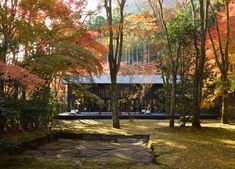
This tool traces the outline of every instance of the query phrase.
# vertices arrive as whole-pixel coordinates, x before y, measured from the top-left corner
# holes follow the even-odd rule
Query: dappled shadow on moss
[[[25,151],[22,155],[16,156],[12,156],[5,159],[0,163],[0,168],[13,169],[24,169],[22,168],[28,169],[32,168],[37,169],[46,168],[50,169],[59,166],[66,169],[69,168],[93,168],[91,169],[100,168],[107,168],[108,165],[111,168],[129,168],[134,165],[144,166],[146,165],[153,166],[152,160],[153,158],[150,150],[146,146],[146,141],[147,143],[150,135],[131,135],[127,136],[123,135],[117,135],[82,133],[78,134],[74,133],[63,133],[57,133],[57,139],[49,143],[40,146],[35,149]]]
[[[0,161],[0,168],[3,169],[56,169],[77,169],[76,166],[68,165],[67,165],[65,160],[63,163],[56,163],[52,161],[47,161],[46,163],[27,156],[10,156],[12,157],[7,157],[9,158],[3,161]]]
[[[98,164],[95,162],[87,163],[86,168],[120,168],[124,169],[133,168],[137,169],[138,167],[142,169],[159,168],[200,169],[212,169],[216,168],[220,169],[233,169],[235,165],[234,155],[235,149],[235,129],[234,125],[223,125],[214,120],[210,121],[203,121],[202,128],[196,129],[189,126],[184,128],[180,127],[168,128],[168,120],[135,120],[131,122],[127,120],[122,120],[121,123],[122,128],[119,130],[112,128],[111,120],[84,120],[82,121],[76,120],[74,121],[58,121],[55,130],[64,131],[71,131],[79,133],[104,134],[108,135],[117,134],[115,135],[122,134],[126,135],[135,134],[151,134],[150,141],[154,152],[157,165],[153,165],[145,167],[136,165],[134,166],[124,163],[119,163],[117,160],[117,165],[115,164],[109,166],[109,164]],[[31,166],[42,165],[42,169],[44,166],[34,159]],[[15,169],[24,169],[20,166],[14,165]],[[13,169],[6,165],[3,168],[0,164],[0,168]],[[57,164],[50,163],[51,165],[57,166]],[[60,167],[52,167],[58,169]],[[33,168],[37,169],[39,168],[35,167]]]
[[[183,168],[202,169],[207,168],[212,169],[216,168],[227,169],[234,168],[235,164],[234,156],[235,150],[234,142],[235,136],[235,130],[231,129],[210,127],[205,127],[198,129],[193,128],[189,127],[185,128],[177,127],[173,129],[161,127],[156,129],[156,133],[152,135],[151,139],[155,142],[152,145],[154,152],[156,156],[156,162],[160,164],[164,164],[172,167],[177,166],[176,168]]]

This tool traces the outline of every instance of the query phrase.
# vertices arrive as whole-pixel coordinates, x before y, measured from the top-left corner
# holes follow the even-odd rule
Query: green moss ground
[[[57,121],[54,130],[60,130],[77,132],[110,134],[151,134],[150,140],[150,144],[152,147],[154,152],[157,165],[145,166],[132,166],[118,162],[114,162],[112,166],[108,166],[104,164],[97,163],[87,164],[84,168],[97,169],[141,169],[156,169],[160,168],[185,169],[235,169],[235,125],[223,125],[219,123],[219,121],[214,120],[206,121],[202,121],[202,129],[196,129],[189,127],[184,128],[178,127],[173,128],[168,128],[168,121],[150,120],[135,120],[132,122],[125,120],[121,120],[121,129],[113,129],[112,127],[111,121],[107,120],[75,120],[73,121]],[[20,155],[12,157],[0,159],[0,169],[68,169],[81,168],[78,166],[69,166],[65,159],[59,163],[55,163],[51,161],[43,163],[31,158]]]

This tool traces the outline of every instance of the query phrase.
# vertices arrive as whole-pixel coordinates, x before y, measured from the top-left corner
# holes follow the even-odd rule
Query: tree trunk
[[[200,117],[199,102],[200,98],[199,93],[199,73],[198,69],[199,63],[200,54],[198,44],[198,40],[199,38],[196,31],[194,31],[193,38],[194,42],[195,54],[195,69],[194,80],[193,103],[193,113],[192,126],[196,127],[200,127]],[[196,18],[196,8],[193,0],[190,0],[190,1],[192,8],[192,16],[194,24],[195,25],[197,21]],[[201,30],[202,32],[202,28],[201,26]],[[202,12],[202,11],[203,10],[199,11]],[[201,7],[202,9],[202,6]]]
[[[176,93],[176,72],[172,72],[172,81],[171,96],[170,111],[170,118],[169,127],[174,127],[174,116],[175,112],[174,112],[176,109],[176,99],[175,101]]]
[[[221,123],[225,124],[229,124],[229,96],[228,91],[229,85],[229,81],[227,77],[228,76],[229,64],[229,51],[230,33],[230,27],[229,4],[229,0],[226,0],[226,34],[225,54],[224,64],[222,65],[226,65],[222,67],[225,69],[223,69],[224,71],[222,72],[223,84],[225,84],[225,87],[223,89],[222,104],[222,114]]]
[[[113,28],[113,24],[112,5],[112,0],[104,0],[104,5],[106,12],[108,22],[109,30],[109,45],[108,58],[110,71],[111,85],[111,107],[113,115],[113,127],[116,128],[120,128],[119,118],[118,109],[118,96],[117,85],[116,80],[117,82],[117,76],[122,58],[123,38],[123,33],[124,13],[124,8],[126,1],[127,0],[118,1],[118,3],[120,8],[119,10],[120,14],[119,27],[116,37],[114,37]],[[116,38],[116,44],[114,48],[114,41]]]
[[[223,45],[218,23],[217,17],[217,13],[216,13],[214,8],[210,5],[212,12],[214,16],[215,21],[216,33],[218,38],[219,48],[219,55],[217,52],[213,38],[209,28],[208,27],[209,36],[214,54],[216,63],[219,69],[221,74],[222,90],[222,112],[221,123],[224,124],[228,124],[229,122],[229,96],[228,92],[230,84],[229,83],[228,76],[228,72],[230,63],[229,62],[229,54],[230,34],[230,27],[229,4],[229,0],[226,0],[225,6],[226,10],[226,40],[224,49],[223,50]]]
[[[0,61],[3,61],[1,62],[6,63],[7,50],[7,46],[5,43],[2,48],[2,51],[0,51]],[[4,80],[0,79],[0,96],[4,96],[4,87],[5,83],[4,85]]]
[[[223,87],[222,104],[222,108],[221,123],[224,124],[229,124],[229,96],[228,89],[230,85],[229,86],[229,81],[227,77],[227,73],[226,70],[223,74],[222,72],[221,82],[222,80]]]
[[[206,4],[204,0],[199,0],[199,4],[200,8],[199,7],[200,14],[200,56],[197,55],[199,54],[196,50],[196,69],[195,73],[194,90],[194,104],[193,117],[192,126],[197,128],[201,127],[200,120],[200,110],[202,90],[203,84],[204,68],[206,56],[206,50],[205,46],[206,42],[207,26],[208,22],[208,12],[209,0],[206,0]],[[195,46],[196,49],[197,50],[198,50],[199,49]],[[195,42],[195,45],[197,44],[199,43]],[[194,40],[197,40],[197,36],[196,39]]]
[[[222,97],[222,114],[221,123],[224,124],[229,124],[229,97],[227,92],[225,92]]]
[[[118,96],[117,85],[115,82],[111,84],[111,102],[112,116],[113,124],[113,128],[120,128],[119,116],[118,105]]]
[[[196,78],[195,76],[194,89],[194,94],[193,113],[192,125],[193,127],[197,127],[197,128],[201,127],[200,120],[200,110],[199,106],[200,108],[199,102],[200,104],[200,97],[199,95],[200,91],[199,93],[200,88],[199,83],[199,78],[197,77],[198,75],[196,72],[195,74]]]

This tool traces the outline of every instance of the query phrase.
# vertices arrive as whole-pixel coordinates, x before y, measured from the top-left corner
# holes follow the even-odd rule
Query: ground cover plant
[[[235,52],[234,48],[235,36],[235,0],[178,0],[171,2],[160,0],[106,0],[100,1],[84,0],[0,0],[0,169],[59,169],[92,168],[149,169],[156,168],[201,169],[208,168],[231,169],[235,168]],[[103,113],[112,115],[112,120],[57,120],[58,114],[65,112],[73,119],[79,117],[79,108],[90,113],[94,107],[99,118]],[[169,118],[169,120],[136,120],[133,114],[142,116]],[[98,77],[107,77],[108,82],[103,81],[99,84],[93,84]],[[119,114],[127,114],[130,120],[120,120]],[[217,120],[202,120],[202,117],[218,117]],[[120,82],[120,76],[129,77],[129,81]],[[142,77],[142,82],[135,82],[134,77]],[[120,112],[123,106],[127,112]],[[119,91],[119,84],[124,86]],[[176,120],[177,116],[181,121]]]
[[[112,125],[110,121],[104,120],[77,120],[73,121],[58,121],[57,125],[53,130],[61,130],[69,132],[112,135],[129,135],[138,133],[139,134],[150,134],[150,140],[148,144],[152,148],[155,160],[155,164],[145,165],[131,164],[125,161],[117,161],[107,158],[107,162],[97,161],[89,163],[83,164],[85,165],[71,164],[71,158],[61,158],[59,162],[56,163],[52,160],[46,164],[42,161],[36,159],[25,154],[2,159],[0,164],[1,168],[8,169],[15,168],[13,169],[33,168],[37,169],[42,168],[49,169],[54,167],[61,168],[100,168],[144,168],[148,169],[157,168],[174,168],[185,169],[190,168],[195,169],[212,168],[230,169],[234,168],[235,162],[234,158],[235,146],[234,137],[235,139],[235,129],[234,125],[228,125],[220,124],[218,120],[203,121],[202,124],[203,128],[199,129],[188,127],[177,127],[172,129],[167,127],[168,122],[163,120],[162,121],[150,120],[135,120],[131,122],[127,120],[120,121],[123,127],[120,129],[115,129],[111,128]],[[50,146],[55,148],[56,144],[51,143]],[[76,145],[71,148],[74,149]],[[99,144],[95,144],[94,147]]]

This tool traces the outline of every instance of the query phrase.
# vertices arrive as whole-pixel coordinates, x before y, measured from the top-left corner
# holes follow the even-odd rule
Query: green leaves
[[[41,58],[37,58],[33,63],[32,66],[36,68],[37,70],[38,71],[42,73],[43,72],[49,74],[53,72],[61,71],[65,71],[71,65],[75,62],[75,59],[71,58],[70,56],[58,55],[49,55]]]
[[[192,33],[196,30],[193,24],[193,22],[191,18],[187,13],[183,12],[178,12],[176,16],[169,22],[167,23],[167,27],[172,43],[174,43],[178,41],[181,41],[187,43],[187,39],[191,37],[192,37]]]
[[[232,72],[234,73],[230,76],[231,84],[230,92],[234,92],[235,90],[235,72]]]

